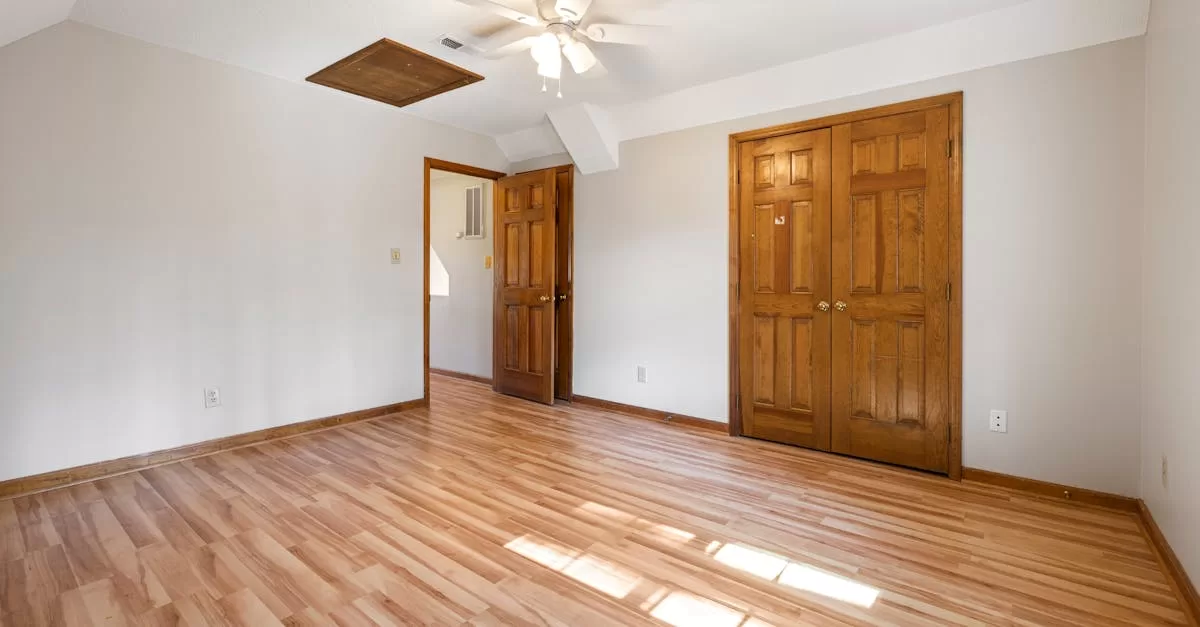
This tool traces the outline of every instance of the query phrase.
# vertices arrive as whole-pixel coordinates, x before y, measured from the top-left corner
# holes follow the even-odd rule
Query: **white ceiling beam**
[[[550,121],[578,170],[584,175],[616,169],[619,163],[619,138],[607,111],[597,106],[586,103],[582,103],[547,113]]]

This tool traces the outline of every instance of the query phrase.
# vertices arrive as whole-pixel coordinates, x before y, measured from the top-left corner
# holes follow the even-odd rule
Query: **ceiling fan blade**
[[[577,23],[583,19],[592,1],[593,0],[556,0],[554,8],[556,13],[561,17],[569,21]]]
[[[519,23],[531,26],[542,26],[546,23],[537,16],[526,14],[494,1],[490,0],[458,0],[460,3],[479,8]]]
[[[510,56],[523,51],[531,49],[538,39],[538,36],[527,36],[505,44],[492,48],[485,49],[481,56],[490,59],[497,59]]]
[[[609,73],[607,69],[602,62],[597,59],[594,65],[582,75],[585,78],[590,79],[594,79],[606,77]]]
[[[644,25],[629,25],[602,23],[596,23],[588,26],[584,31],[587,37],[596,42],[633,45],[648,45],[653,42],[665,31],[665,27]]]

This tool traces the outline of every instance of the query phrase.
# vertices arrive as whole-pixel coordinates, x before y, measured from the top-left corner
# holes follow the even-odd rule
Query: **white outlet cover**
[[[205,396],[205,407],[210,408],[219,407],[221,403],[220,391],[219,388],[207,388],[204,390]]]
[[[647,383],[648,379],[647,366],[637,366],[637,381],[640,383]]]
[[[991,410],[989,417],[989,428],[991,432],[1007,433],[1007,411],[1003,410]]]

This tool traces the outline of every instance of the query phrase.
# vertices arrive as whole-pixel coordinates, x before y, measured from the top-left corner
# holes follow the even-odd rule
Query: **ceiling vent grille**
[[[449,36],[444,36],[440,39],[440,43],[444,46],[453,50],[457,50],[465,46],[465,44]]]

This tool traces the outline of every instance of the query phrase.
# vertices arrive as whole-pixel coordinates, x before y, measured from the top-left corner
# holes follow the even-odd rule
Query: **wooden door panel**
[[[832,325],[832,449],[837,452],[937,471],[948,469],[949,410],[948,303],[945,292],[949,276],[948,202],[949,198],[948,107],[938,108],[836,126],[832,130],[832,246],[833,298],[846,304],[844,312],[835,310]]]
[[[741,285],[746,287],[740,298],[739,367],[741,371],[740,409],[744,435],[828,450],[829,444],[829,313],[819,310],[817,304],[830,298],[830,131],[826,129],[743,144],[739,167],[746,184],[741,187],[740,224]]]
[[[554,287],[556,276],[556,216],[553,201],[556,197],[554,170],[547,170],[500,179],[497,184],[494,232],[504,234],[495,240],[497,262],[495,295],[494,354],[494,386],[497,391],[549,404],[553,402],[554,392],[555,310]]]
[[[568,401],[572,400],[573,342],[572,252],[573,236],[573,166],[555,168],[557,200],[556,223],[556,291],[559,299],[556,304],[555,325],[556,338],[554,371],[555,375],[555,397]]]

